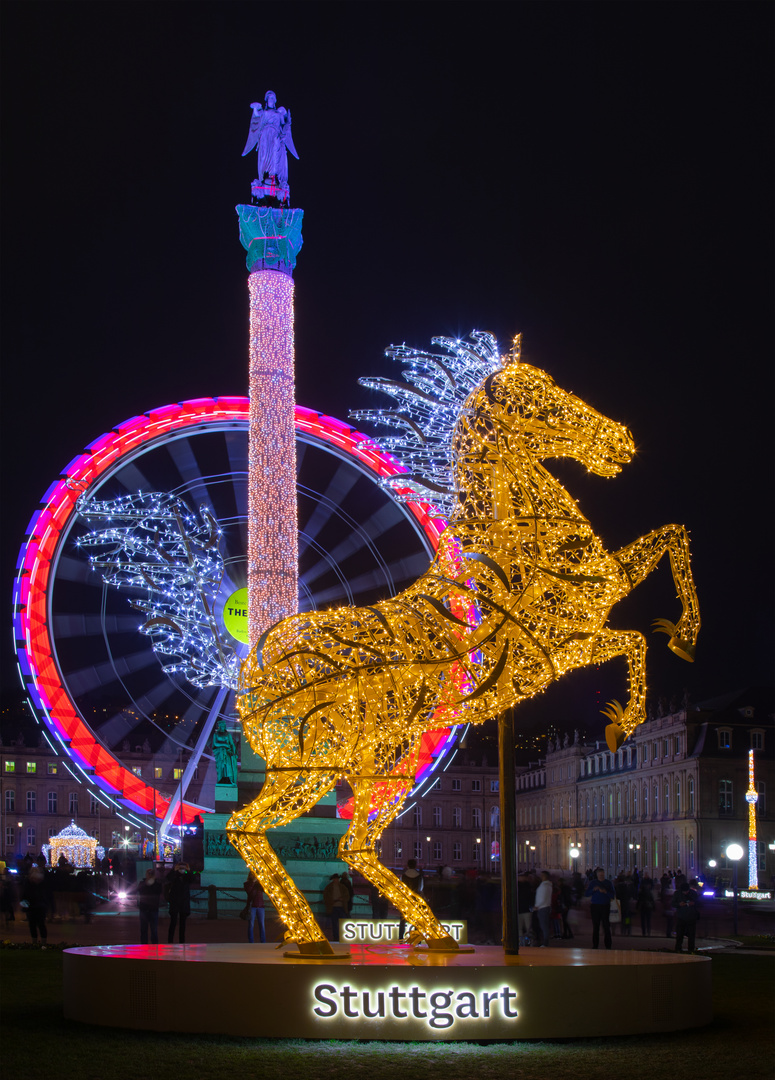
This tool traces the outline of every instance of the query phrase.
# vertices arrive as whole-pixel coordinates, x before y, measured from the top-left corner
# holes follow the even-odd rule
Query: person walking
[[[552,902],[553,887],[550,874],[546,871],[541,871],[541,881],[536,891],[535,900],[533,909],[536,913],[541,936],[539,947],[547,947],[549,942],[550,919]]]
[[[610,950],[612,946],[612,938],[609,918],[611,902],[616,898],[615,890],[611,881],[606,878],[604,869],[601,867],[596,870],[596,880],[590,883],[585,892],[585,896],[590,898],[590,912],[592,920],[592,949],[598,949],[601,922],[603,927],[605,948]]]
[[[254,943],[254,924],[258,923],[260,943],[266,943],[265,922],[265,903],[263,886],[251,869],[248,877],[244,883],[243,887],[247,895],[248,917],[248,925],[247,930],[249,943]]]
[[[652,913],[655,907],[655,902],[652,887],[652,880],[646,876],[643,880],[638,893],[637,905],[641,921],[642,936],[651,936],[651,921]]]
[[[136,892],[136,902],[139,914],[140,934],[140,944],[147,944],[150,935],[150,944],[158,944],[158,924],[159,910],[162,892],[162,883],[157,880],[153,868],[148,868],[142,881],[138,884]]]
[[[24,880],[21,905],[25,911],[29,926],[31,936],[33,941],[38,942],[38,934],[43,945],[47,940],[46,914],[47,906],[47,897],[45,876],[39,867],[33,866]]]

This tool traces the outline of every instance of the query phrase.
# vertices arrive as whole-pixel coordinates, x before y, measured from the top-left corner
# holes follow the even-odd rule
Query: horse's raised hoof
[[[673,635],[668,642],[668,648],[681,658],[689,662],[694,662],[696,654],[696,646],[690,642],[681,639]]]
[[[615,753],[623,743],[627,737],[625,731],[616,723],[608,724],[605,730],[605,735],[606,743],[611,753]]]

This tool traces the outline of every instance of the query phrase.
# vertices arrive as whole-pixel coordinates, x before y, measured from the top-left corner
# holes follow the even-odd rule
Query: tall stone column
[[[296,492],[294,341],[294,286],[292,275],[301,241],[302,210],[238,205],[240,239],[247,252],[250,304],[249,384],[250,402],[248,533],[248,559],[249,637],[251,649],[265,629],[298,609],[298,534]]]

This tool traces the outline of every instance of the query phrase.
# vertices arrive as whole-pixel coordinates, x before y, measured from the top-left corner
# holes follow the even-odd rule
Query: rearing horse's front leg
[[[605,630],[596,635],[592,652],[592,662],[601,663],[620,655],[626,656],[629,672],[629,699],[626,707],[623,711],[618,702],[612,702],[604,713],[613,721],[606,729],[606,742],[612,754],[646,717],[645,708],[645,669],[646,643],[643,635],[636,631],[621,631]]]
[[[652,572],[665,552],[669,552],[673,579],[682,605],[682,614],[677,624],[664,620],[657,620],[655,626],[659,631],[668,633],[670,637],[669,646],[673,652],[689,662],[694,660],[696,643],[700,625],[699,606],[691,570],[688,533],[682,525],[666,525],[638,539],[631,544],[613,553],[613,557],[619,562],[633,588]]]

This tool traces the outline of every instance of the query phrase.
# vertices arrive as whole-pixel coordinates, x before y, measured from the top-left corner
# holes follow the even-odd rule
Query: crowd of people
[[[612,938],[617,929],[621,935],[631,935],[633,924],[639,923],[641,935],[646,938],[658,933],[653,917],[656,913],[663,920],[664,937],[675,937],[675,951],[681,952],[686,938],[688,952],[694,952],[696,928],[700,912],[701,888],[696,878],[689,881],[679,869],[676,873],[666,870],[659,879],[642,875],[635,869],[621,873],[611,880],[602,868],[588,869],[585,876],[576,870],[570,877],[528,871],[520,874],[518,880],[518,915],[521,944],[548,947],[550,939],[574,937],[568,918],[571,909],[581,907],[582,899],[588,900],[592,931],[592,948],[599,949],[602,930],[604,948],[612,949]]]

